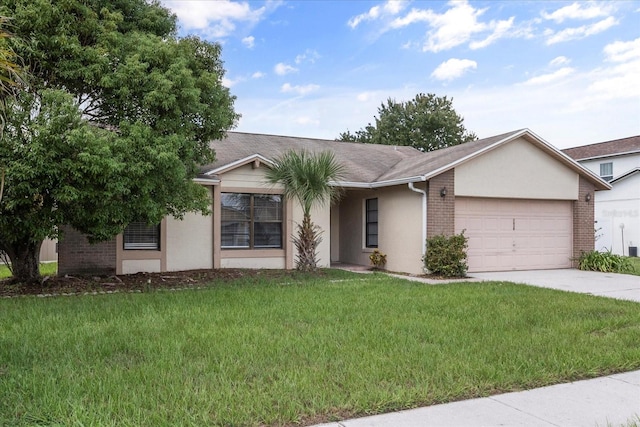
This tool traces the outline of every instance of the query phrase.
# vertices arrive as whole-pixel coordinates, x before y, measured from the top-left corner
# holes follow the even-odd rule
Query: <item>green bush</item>
[[[583,270],[619,273],[630,273],[634,271],[634,267],[628,258],[614,254],[610,251],[606,252],[593,251],[583,252],[578,260],[578,269]]]
[[[464,236],[464,230],[459,234],[450,236],[438,235],[427,240],[427,249],[423,260],[425,267],[430,273],[446,277],[465,277],[467,270],[467,255],[466,251],[468,238]]]

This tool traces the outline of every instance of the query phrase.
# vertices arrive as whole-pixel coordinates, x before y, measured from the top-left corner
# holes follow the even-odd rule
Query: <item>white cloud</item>
[[[251,49],[254,47],[255,43],[255,39],[253,36],[249,36],[242,39],[242,43],[248,48]]]
[[[557,32],[549,31],[545,32],[548,37],[546,44],[551,45],[557,43],[584,38],[604,31],[619,23],[614,17],[609,17],[593,24],[572,28],[567,28]]]
[[[556,66],[566,65],[570,63],[571,61],[567,58],[564,56],[559,56],[550,61],[549,65],[552,67],[558,67]]]
[[[306,85],[302,86],[294,86],[288,83],[284,83],[281,88],[281,92],[285,93],[289,93],[293,92],[299,95],[305,95],[314,91],[319,90],[320,86],[313,84]]]
[[[413,9],[404,16],[394,19],[389,25],[389,29],[399,29],[417,23],[426,22],[430,28],[427,34],[427,38],[422,47],[423,51],[437,52],[449,49],[465,43],[470,42],[470,49],[476,49],[483,48],[514,32],[514,18],[512,17],[506,20],[492,21],[486,23],[479,20],[480,16],[488,9],[476,9],[466,1],[449,1],[450,8],[446,12],[439,14],[430,9]],[[477,41],[471,41],[473,35],[490,32],[484,39]]]
[[[576,2],[568,6],[563,7],[551,13],[542,12],[542,15],[545,19],[554,21],[560,23],[568,19],[572,19],[587,20],[605,16],[609,16],[612,10],[610,6],[602,3],[585,2],[581,3]]]
[[[477,62],[467,59],[460,59],[452,58],[440,64],[433,72],[431,76],[439,80],[444,80],[449,81],[462,76],[466,72],[477,68]]]
[[[295,61],[296,64],[300,64],[304,62],[313,63],[321,57],[316,50],[307,49],[304,53],[296,56]]]
[[[539,85],[551,83],[562,79],[575,72],[574,68],[568,67],[564,67],[554,72],[534,77],[524,82],[523,84],[528,85]]]
[[[487,37],[484,40],[471,42],[469,46],[473,50],[483,48],[488,46],[494,42],[504,37],[513,27],[514,16],[506,20],[499,21],[495,22],[493,20],[490,24],[490,27],[493,27],[493,32]]]
[[[216,38],[225,37],[232,33],[236,28],[236,22],[246,22],[254,24],[260,21],[268,11],[277,8],[281,2],[269,2],[264,6],[253,10],[249,2],[236,2],[228,0],[218,0],[214,2],[191,0],[164,0],[163,5],[169,8],[178,16],[180,24],[188,31],[197,31],[207,36]]]
[[[241,77],[234,79],[227,78],[226,76],[224,77],[222,77],[222,83],[224,87],[230,88],[239,83],[245,80],[245,79]]]
[[[371,21],[380,19],[384,17],[394,16],[401,12],[407,5],[408,1],[404,0],[388,0],[381,6],[373,6],[366,12],[351,18],[347,23],[353,30],[361,23],[367,21]]]
[[[616,41],[606,46],[603,50],[606,56],[607,60],[617,62],[627,61],[640,58],[640,38],[627,42]]]
[[[254,72],[251,77],[254,79],[259,79],[265,77],[266,75],[265,73],[258,71],[256,72]]]
[[[278,75],[282,76],[290,73],[298,71],[298,69],[290,65],[282,63],[278,63],[274,68],[274,72]]]
[[[632,99],[637,102],[640,97],[640,86],[638,83],[638,77],[640,74],[640,38],[626,42],[618,41],[611,43],[603,48],[603,52],[607,61],[614,63],[612,66],[607,66],[597,69],[592,72],[591,81],[587,89],[587,94],[589,102],[602,102],[602,100],[619,99]]]
[[[361,22],[369,20],[373,20],[377,19],[380,15],[380,6],[375,6],[370,8],[368,12],[358,15],[349,19],[348,24],[351,28],[356,28]]]

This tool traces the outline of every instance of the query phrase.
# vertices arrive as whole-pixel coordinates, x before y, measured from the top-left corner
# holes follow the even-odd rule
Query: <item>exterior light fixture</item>
[[[442,187],[444,188],[441,188],[440,192],[440,196],[444,198],[446,196],[447,192],[447,191],[446,187]]]
[[[592,193],[587,193],[585,196],[585,200],[586,202],[590,202],[592,197],[591,194]]]

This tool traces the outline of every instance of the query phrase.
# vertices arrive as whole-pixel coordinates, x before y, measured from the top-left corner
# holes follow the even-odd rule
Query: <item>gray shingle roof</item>
[[[307,138],[228,132],[226,139],[213,141],[210,146],[216,150],[216,162],[202,167],[201,171],[206,172],[248,157],[257,154],[271,160],[275,159],[291,149],[298,150],[304,149],[313,153],[329,150],[335,153],[336,158],[344,166],[345,172],[344,180],[352,182],[375,182],[377,178],[402,160],[423,155],[420,151],[413,148],[404,146],[400,147],[345,142]]]
[[[597,187],[608,188],[607,184],[602,182],[594,175],[573,161],[569,159],[526,129],[522,129],[427,153],[420,152],[412,147],[366,144],[307,138],[233,132],[228,132],[226,139],[211,141],[211,146],[216,152],[216,162],[201,167],[201,177],[211,177],[216,171],[236,162],[258,155],[273,161],[289,150],[305,150],[314,153],[330,150],[344,167],[345,172],[342,183],[348,186],[366,185],[371,186],[382,186],[428,179],[451,168],[472,157],[480,154],[503,141],[508,141],[523,135],[567,165],[596,183]]]
[[[592,158],[605,157],[618,155],[624,153],[640,153],[640,135],[631,137],[603,142],[565,149],[563,152],[570,157],[576,160],[584,160]]]

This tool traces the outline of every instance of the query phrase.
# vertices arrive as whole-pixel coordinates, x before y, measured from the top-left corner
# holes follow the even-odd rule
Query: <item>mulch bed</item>
[[[213,286],[218,283],[223,283],[242,278],[291,278],[295,273],[294,271],[270,270],[220,269],[206,269],[175,272],[155,273],[141,273],[128,275],[96,276],[48,276],[41,283],[31,284],[12,283],[11,279],[0,280],[0,297],[10,297],[28,295],[41,295],[45,296],[60,295],[71,295],[124,292],[142,292],[154,290],[194,288]]]

